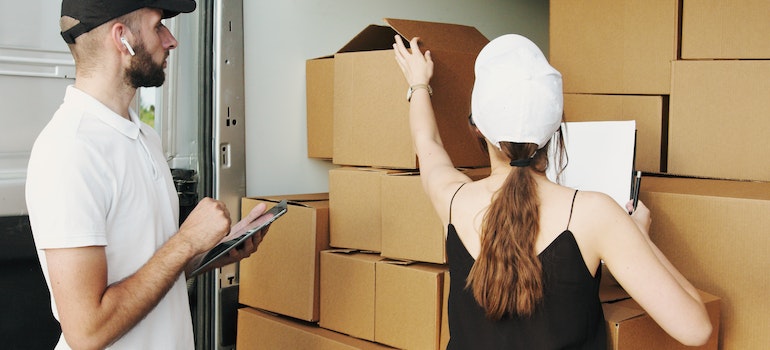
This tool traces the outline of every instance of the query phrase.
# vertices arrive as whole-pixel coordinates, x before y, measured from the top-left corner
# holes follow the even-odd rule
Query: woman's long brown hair
[[[543,296],[542,267],[534,245],[539,231],[539,200],[537,194],[537,187],[531,171],[544,173],[548,165],[548,152],[550,143],[538,151],[537,144],[501,142],[501,150],[512,160],[532,158],[530,167],[513,167],[503,185],[494,195],[483,221],[482,228],[480,253],[468,276],[466,287],[471,288],[476,301],[483,307],[488,318],[497,320],[507,315],[527,316],[532,314],[536,306]],[[558,174],[564,169],[565,158],[562,134],[558,132],[556,150],[559,154]]]

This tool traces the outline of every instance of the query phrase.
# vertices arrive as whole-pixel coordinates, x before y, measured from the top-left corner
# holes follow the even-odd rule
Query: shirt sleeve
[[[56,136],[39,138],[32,152],[28,168],[26,188],[27,207],[34,238],[37,249],[82,247],[87,246],[107,246],[106,229],[106,221],[113,196],[113,189],[110,183],[111,171],[96,148],[81,140],[64,140]]]

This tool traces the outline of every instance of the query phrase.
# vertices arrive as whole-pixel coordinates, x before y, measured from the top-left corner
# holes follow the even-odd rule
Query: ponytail
[[[543,173],[548,165],[549,144],[538,150],[537,144],[501,142],[501,149],[512,161],[512,169],[501,188],[493,196],[492,201],[485,215],[482,226],[480,253],[470,272],[465,286],[471,289],[476,300],[485,311],[487,317],[494,321],[510,315],[529,316],[543,297],[542,266],[536,251],[535,244],[539,230],[539,199],[537,193],[537,185],[531,171]],[[557,150],[560,154],[559,163],[563,163],[563,142],[559,132]]]

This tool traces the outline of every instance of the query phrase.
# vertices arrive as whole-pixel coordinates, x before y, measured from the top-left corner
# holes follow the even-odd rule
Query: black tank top
[[[552,349],[606,349],[606,335],[605,322],[598,292],[601,276],[600,267],[593,277],[585,264],[575,238],[569,229],[572,212],[571,208],[567,228],[538,255],[542,264],[544,296],[530,317],[509,316],[497,321],[487,320],[483,309],[475,300],[470,288],[465,288],[466,280],[475,261],[464,246],[451,222],[451,202],[446,249],[450,275],[450,290],[448,304],[450,339],[447,350],[470,349],[524,349],[529,350]]]

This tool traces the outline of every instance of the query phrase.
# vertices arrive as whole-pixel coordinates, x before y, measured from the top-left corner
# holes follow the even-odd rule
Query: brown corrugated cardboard
[[[282,199],[289,199],[288,210],[284,217],[273,223],[256,253],[240,262],[240,275],[239,303],[308,321],[318,321],[319,315],[320,251],[329,248],[329,226],[328,222],[329,208],[328,193],[282,196],[262,198],[242,198],[242,212],[245,216],[258,202],[276,202]]]
[[[381,175],[399,172],[396,170],[364,168],[340,167],[329,171],[330,230],[330,245],[334,247],[375,251],[380,252],[381,246]]]
[[[673,62],[672,93],[670,103],[668,173],[689,176],[728,179],[770,181],[770,138],[768,134],[770,127],[770,61],[753,60],[749,61],[730,60],[726,61],[677,61]]]
[[[306,83],[307,129],[308,157],[326,159],[331,159],[333,154],[333,122],[334,66],[333,56],[306,60]]]
[[[443,306],[445,266],[420,263],[408,265],[384,260],[376,263],[376,283],[375,340],[380,343],[403,349],[437,349],[441,346],[442,310]]]
[[[392,47],[396,33],[408,39],[419,35],[422,43],[421,49],[431,51],[435,66],[431,85],[433,89],[432,99],[439,131],[453,163],[459,167],[485,166],[489,164],[488,159],[476,146],[477,140],[468,126],[467,116],[470,112],[470,98],[474,75],[473,70],[475,58],[488,39],[473,27],[450,24],[394,19],[385,19],[390,27],[371,25],[363,30],[335,55],[333,160],[334,164],[406,169],[417,169],[417,160],[413,149],[408,120],[408,103],[405,98],[408,86],[394,58]]]
[[[238,328],[236,344],[236,349],[256,350],[263,349],[267,350],[286,349],[340,350],[350,350],[359,349],[364,350],[393,349],[387,346],[351,337],[321,328],[315,324],[294,320],[251,308],[246,307],[238,310]]]
[[[651,209],[652,225],[650,231],[651,238],[677,269],[693,284],[722,298],[720,349],[761,349],[770,344],[770,335],[767,331],[770,321],[770,298],[766,297],[766,286],[770,284],[770,237],[768,230],[770,223],[770,183],[678,178],[646,177],[642,181],[640,199]]]
[[[446,262],[445,251],[444,228],[429,198],[423,189],[419,173],[401,173],[382,176],[382,203],[381,207],[382,219],[382,247],[381,254],[385,257],[404,260],[410,260],[442,264]]]
[[[679,0],[660,0],[644,1],[622,0],[550,0],[549,41],[550,63],[563,74],[564,93],[641,94],[668,95],[670,90],[670,61],[676,59],[677,49]]]
[[[701,298],[705,304],[713,326],[713,331],[710,338],[705,345],[695,347],[691,347],[683,345],[667,334],[634,300],[629,298],[612,303],[602,303],[608,332],[608,349],[615,350],[684,350],[688,349],[711,350],[718,350],[718,341],[720,309],[720,298],[701,291]]]
[[[448,304],[450,285],[450,275],[448,269],[444,274],[443,296],[442,305],[441,323],[440,338],[440,343],[439,350],[446,350],[450,337],[449,329],[448,312]]]
[[[377,254],[340,250],[326,250],[321,253],[321,301],[319,326],[362,339],[374,341],[375,333],[375,264],[384,258]]]
[[[564,108],[565,118],[567,122],[593,121],[635,120],[637,130],[636,153],[635,164],[637,170],[648,172],[660,172],[666,169],[661,159],[662,151],[665,147],[662,136],[667,128],[668,105],[663,96],[613,95],[579,94],[564,94]]]
[[[713,0],[709,1],[691,0],[683,0],[681,58],[686,59],[765,59],[770,58],[770,22],[767,17],[770,12],[770,2],[751,0]]]

